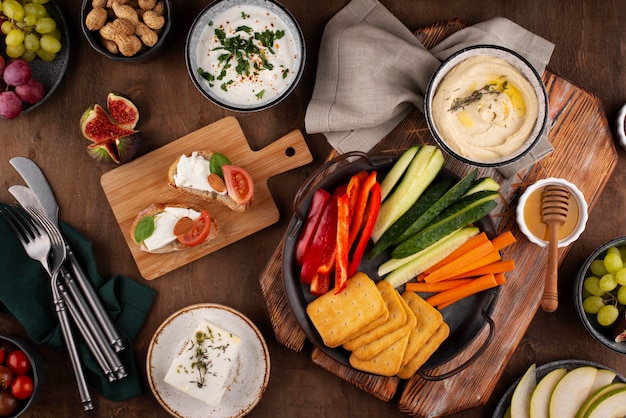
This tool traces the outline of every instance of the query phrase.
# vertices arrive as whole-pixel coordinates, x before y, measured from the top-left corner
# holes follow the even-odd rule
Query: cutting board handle
[[[292,131],[268,145],[258,151],[254,151],[256,161],[272,161],[271,165],[267,167],[266,173],[266,178],[289,171],[307,164],[313,161],[312,155],[300,130],[297,129]]]

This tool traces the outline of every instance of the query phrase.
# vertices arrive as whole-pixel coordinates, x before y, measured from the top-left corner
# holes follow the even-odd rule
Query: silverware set
[[[0,212],[14,232],[30,258],[40,262],[50,277],[51,292],[64,339],[74,371],[82,403],[85,410],[90,410],[94,408],[72,330],[72,324],[76,328],[102,371],[111,383],[127,376],[126,368],[117,354],[125,348],[121,338],[92,285],[62,233],[59,227],[57,215],[58,207],[51,190],[39,168],[32,161],[22,157],[16,157],[10,161],[32,188],[19,185],[12,186],[8,189],[20,204],[21,209],[11,206],[3,207]]]

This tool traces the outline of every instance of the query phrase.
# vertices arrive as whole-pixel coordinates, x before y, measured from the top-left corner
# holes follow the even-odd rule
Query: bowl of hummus
[[[187,37],[185,52],[187,69],[193,82],[203,96],[225,109],[244,112],[263,110],[273,106],[285,99],[295,88],[301,77],[304,69],[306,50],[302,31],[294,17],[284,6],[273,0],[219,0],[209,4],[196,18]]]
[[[425,113],[428,126],[436,141],[446,152],[464,163],[485,167],[497,167],[511,164],[524,156],[539,142],[545,131],[548,111],[547,93],[540,76],[528,61],[513,51],[499,46],[482,45],[465,48],[450,56],[434,73],[428,85],[425,97]]]

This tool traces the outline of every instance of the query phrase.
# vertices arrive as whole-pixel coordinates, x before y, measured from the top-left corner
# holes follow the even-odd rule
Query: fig
[[[626,311],[621,311],[618,318],[615,322],[613,326],[614,341],[619,343],[620,342],[626,342]]]
[[[90,144],[87,149],[90,156],[100,162],[110,162],[111,160],[118,164],[122,164],[130,160],[137,152],[141,143],[141,136],[139,132],[110,141],[99,143]]]
[[[97,103],[84,112],[81,118],[81,130],[85,138],[86,138],[97,144],[110,141],[130,135],[134,134],[136,131],[132,129],[127,129],[117,125],[104,108]]]
[[[110,115],[116,123],[117,125],[130,130],[134,129],[138,123],[139,117],[138,109],[132,101],[122,95],[111,92],[107,97],[107,108]]]

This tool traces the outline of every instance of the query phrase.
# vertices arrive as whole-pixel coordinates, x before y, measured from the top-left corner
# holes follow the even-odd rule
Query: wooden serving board
[[[162,147],[104,174],[101,178],[101,184],[131,252],[144,279],[152,280],[276,223],[279,219],[279,212],[268,187],[267,181],[271,177],[312,162],[312,155],[300,131],[295,130],[260,150],[254,152],[249,146],[247,140],[237,120],[233,117],[227,117],[184,136]],[[253,179],[255,188],[253,204],[243,213],[233,211],[221,205],[193,198],[173,188],[168,185],[168,169],[180,155],[201,150],[207,150],[224,154],[235,164],[246,169]],[[153,254],[141,251],[130,235],[130,227],[139,212],[154,203],[174,203],[178,202],[193,203],[208,209],[218,224],[219,234],[209,245],[166,254]]]
[[[492,176],[501,186],[501,202],[491,215],[498,232],[510,230],[518,241],[504,250],[503,258],[513,258],[517,264],[515,270],[507,274],[507,283],[502,287],[491,316],[495,325],[493,337],[474,362],[462,371],[444,380],[436,381],[416,376],[407,381],[362,373],[337,363],[315,347],[310,351],[311,360],[316,364],[359,388],[384,401],[398,400],[398,408],[409,415],[417,417],[441,417],[486,404],[507,364],[531,322],[539,306],[547,261],[547,250],[532,244],[519,230],[515,218],[517,200],[526,187],[543,178],[561,177],[577,185],[585,197],[591,213],[617,163],[617,153],[608,122],[601,103],[598,98],[546,69],[543,76],[549,99],[548,138],[554,148],[554,152],[511,178],[505,178],[493,169],[479,169],[479,176]],[[294,351],[302,351],[306,346],[306,337],[291,312],[284,291],[281,267],[282,249],[281,244],[260,276],[261,285],[277,340]],[[416,110],[410,114],[369,153],[373,155],[389,153],[398,154],[413,144],[434,143],[423,114]],[[466,25],[461,20],[456,19],[416,31],[416,36],[428,49]],[[427,373],[437,376],[456,369],[478,353],[487,339],[488,329],[487,325],[473,343],[448,363]],[[473,168],[447,157],[445,167],[459,176],[463,176]],[[559,249],[559,263],[566,257],[569,247]]]

